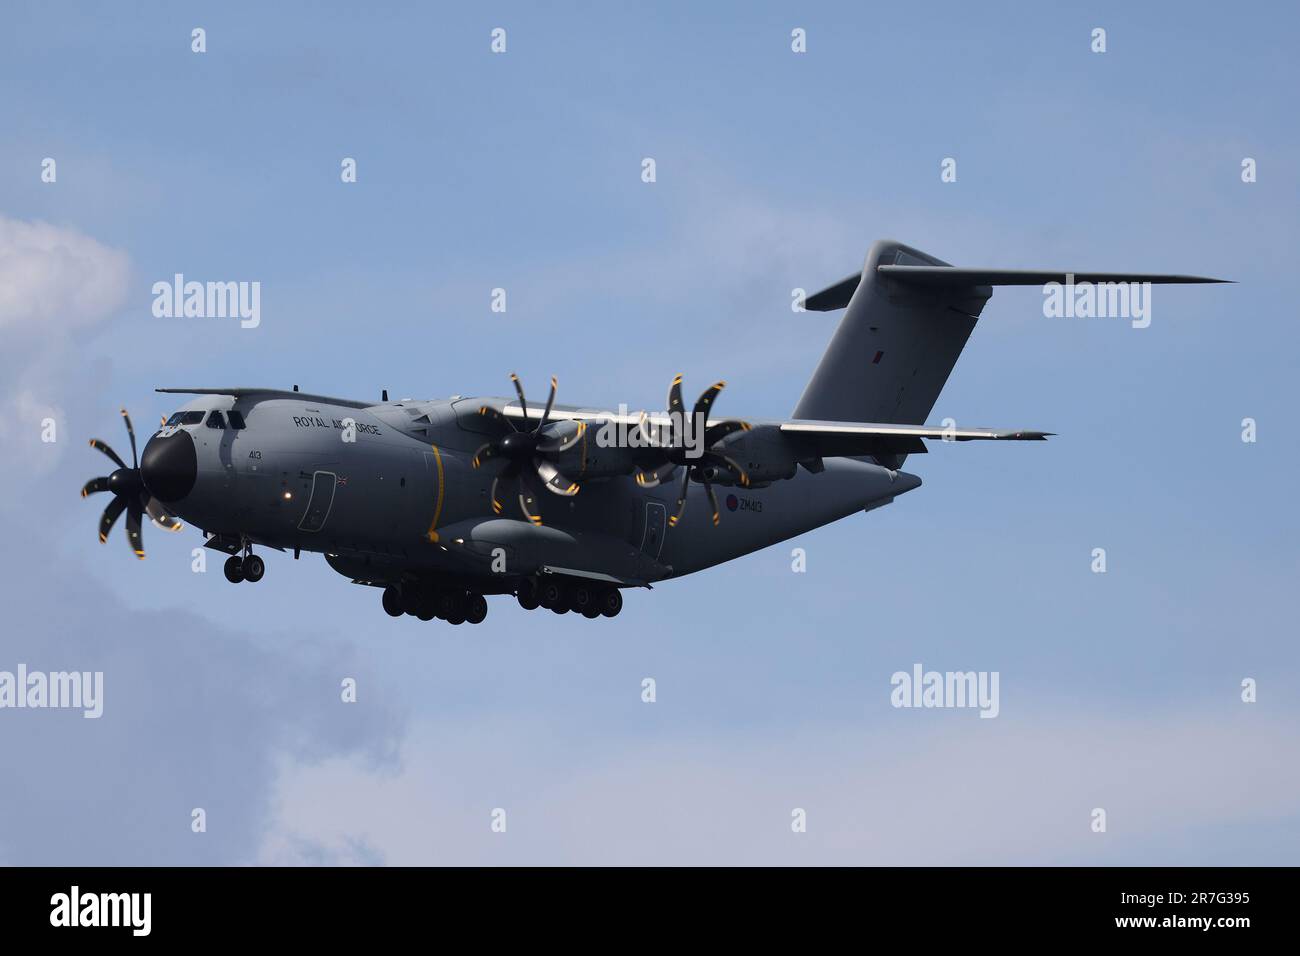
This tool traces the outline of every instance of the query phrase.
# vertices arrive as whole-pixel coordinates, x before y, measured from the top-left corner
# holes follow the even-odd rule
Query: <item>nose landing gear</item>
[[[232,583],[238,583],[244,581],[254,584],[263,578],[265,571],[265,563],[261,557],[252,553],[250,545],[245,544],[243,555],[237,554],[231,555],[224,564],[223,571],[227,580]]]

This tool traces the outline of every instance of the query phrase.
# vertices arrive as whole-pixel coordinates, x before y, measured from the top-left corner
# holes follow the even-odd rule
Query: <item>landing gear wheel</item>
[[[453,625],[463,624],[467,619],[467,598],[464,593],[452,592],[450,596],[449,610],[446,616],[447,622]]]
[[[238,583],[244,580],[243,561],[239,555],[232,555],[226,561],[223,568],[226,579],[232,583]]]
[[[453,615],[456,608],[456,596],[453,592],[445,591],[438,591],[433,598],[433,605],[436,616],[441,619],[448,620]]]
[[[242,561],[242,571],[244,579],[251,583],[255,583],[261,580],[265,571],[265,565],[263,559],[255,554],[250,554]]]
[[[548,582],[540,588],[539,601],[541,606],[561,613],[567,609],[567,597],[563,588],[558,582]]]
[[[600,613],[607,617],[615,617],[621,611],[623,604],[621,593],[617,588],[610,588],[600,595],[597,602]]]
[[[470,595],[467,601],[465,619],[468,623],[476,625],[481,623],[485,620],[488,610],[488,606],[486,600],[483,595],[475,593]]]
[[[583,608],[581,612],[586,619],[595,619],[601,616],[601,610],[593,603],[589,603],[587,607]]]
[[[579,584],[571,586],[568,590],[568,603],[571,610],[585,614],[588,608],[594,604],[592,589],[585,585]]]
[[[390,585],[383,590],[382,605],[385,611],[389,616],[396,617],[400,617],[404,612],[401,589],[395,586]]]
[[[526,581],[519,586],[516,595],[517,601],[524,610],[533,610],[540,606],[540,599],[539,590],[535,583],[531,581]]]
[[[423,602],[415,614],[418,619],[425,622],[432,621],[436,616],[434,607],[431,602]]]

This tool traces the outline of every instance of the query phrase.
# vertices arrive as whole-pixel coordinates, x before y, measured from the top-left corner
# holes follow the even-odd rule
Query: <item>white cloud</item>
[[[52,471],[68,445],[66,408],[69,394],[84,383],[86,368],[81,348],[71,348],[70,332],[85,330],[107,319],[121,307],[126,298],[130,275],[129,256],[75,230],[38,221],[29,222],[0,216],[0,329],[7,343],[0,366],[6,384],[0,392],[0,445],[15,465],[0,476],[0,489],[8,499],[14,486]],[[57,441],[43,441],[45,419],[55,420]]]
[[[39,221],[29,222],[0,216],[0,327],[7,330],[26,325],[64,330],[93,325],[111,315],[125,301],[129,279],[129,258],[125,252],[105,245],[76,230]]]
[[[345,758],[282,771],[274,825],[260,855],[264,862],[381,858],[389,864],[835,864],[1214,863],[1258,861],[1260,847],[1219,840],[1208,850],[1196,837],[1212,830],[1250,831],[1295,816],[1300,788],[1300,748],[1286,721],[1238,705],[1241,713],[1216,719],[1178,714],[1096,720],[1080,713],[1050,719],[979,721],[945,713],[936,721],[854,728],[807,725],[790,734],[649,741],[565,744],[533,727],[416,725],[407,736],[401,773],[376,772]],[[491,833],[488,814],[498,805],[509,812],[506,835]],[[792,834],[789,814],[797,806],[808,813],[808,833]],[[1092,808],[1107,809],[1108,832],[1090,830]],[[1268,852],[1295,855],[1295,848],[1270,844]]]
[[[49,473],[60,460],[66,440],[66,416],[62,408],[43,399],[28,388],[23,388],[14,393],[0,397],[0,446],[12,455],[9,460],[22,463],[31,475],[39,476]],[[48,422],[53,422],[49,434],[51,441],[44,441]],[[0,488],[8,490],[8,479],[0,477]]]

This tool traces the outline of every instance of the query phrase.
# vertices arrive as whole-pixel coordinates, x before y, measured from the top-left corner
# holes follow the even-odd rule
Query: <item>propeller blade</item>
[[[553,407],[558,385],[557,378],[552,376],[549,396],[541,419],[538,425],[534,430],[534,434],[539,434],[549,421],[549,417]]]
[[[526,421],[528,414],[528,410],[523,388],[518,376],[512,372],[510,378],[516,390]]]
[[[498,489],[502,482],[510,481],[519,475],[520,468],[516,463],[510,462],[493,480],[490,491],[490,496],[493,512],[499,516],[503,513],[504,505],[498,494]]]
[[[558,454],[567,451],[581,439],[587,428],[586,422],[576,421],[576,430],[573,434],[566,436],[556,436],[538,443],[536,451],[543,454]]]
[[[708,427],[705,434],[704,448],[710,448],[730,435],[738,431],[748,431],[752,428],[747,422],[736,420],[728,420]]]
[[[521,510],[529,522],[539,526],[543,524],[536,500],[521,479],[519,483],[519,492],[518,499]]]
[[[677,465],[670,463],[665,463],[650,471],[638,471],[635,476],[636,483],[642,487],[650,488],[655,487],[671,476]]]
[[[89,443],[90,445],[103,453],[116,463],[120,468],[126,468],[125,462],[115,453],[111,447],[98,439],[91,439]]]
[[[664,447],[655,435],[651,432],[648,424],[649,420],[648,414],[642,410],[637,427],[643,440],[649,447],[660,448]]]
[[[476,469],[480,467],[483,463],[497,456],[495,442],[487,442],[478,448],[475,453],[472,460],[472,467]]]
[[[125,529],[128,540],[137,558],[144,559],[145,555],[142,545],[141,527],[142,509],[138,503],[133,502],[128,506]]]
[[[106,542],[108,535],[116,521],[126,506],[126,499],[116,495],[106,507],[101,517],[99,532],[100,543]]]
[[[683,422],[684,428],[688,428],[693,437],[696,429],[705,431],[708,415],[715,400],[726,384],[724,381],[719,381],[707,388],[698,398],[692,411],[689,427]]]
[[[577,494],[580,489],[580,485],[561,473],[557,467],[551,462],[541,458],[534,458],[534,467],[537,474],[543,481],[547,490],[560,496],[571,497]]]
[[[712,406],[717,396],[725,387],[725,381],[719,381],[712,385],[702,393],[697,400],[693,410],[693,416],[697,418],[702,415],[706,417]]]
[[[127,429],[131,445],[133,460],[133,468],[138,468],[138,460],[135,435],[132,423],[130,417],[125,408],[121,408],[120,411]]]
[[[81,490],[81,497],[86,497],[92,494],[109,490],[109,479],[106,477],[99,477],[90,480],[85,484]]]
[[[183,528],[183,523],[168,513],[160,502],[146,493],[142,492],[140,497],[143,507],[155,525],[169,532],[180,532]]]
[[[479,409],[479,415],[501,426],[503,430],[514,431],[518,430],[512,420],[494,408],[483,406]]]
[[[712,510],[712,522],[715,527],[719,525],[720,521],[720,512],[717,499],[711,483],[706,480],[703,482],[707,496],[708,496]]]
[[[683,376],[679,373],[671,383],[667,401],[667,409],[669,413],[677,413],[680,417],[685,411],[684,404],[681,393]]]
[[[503,509],[503,505],[498,496],[498,487],[500,480],[500,475],[493,479],[490,494],[491,504],[494,514],[498,515],[502,514]]]
[[[689,468],[685,468],[682,483],[676,503],[677,509],[675,513],[669,517],[668,522],[669,527],[675,527],[680,520],[684,512],[691,478]]]

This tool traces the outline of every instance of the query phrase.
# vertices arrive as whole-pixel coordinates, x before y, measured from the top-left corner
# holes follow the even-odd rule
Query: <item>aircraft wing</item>
[[[156,388],[154,392],[177,394],[230,396],[237,400],[259,401],[271,399],[287,399],[321,403],[361,409],[372,407],[375,403],[365,402],[301,392],[279,389],[241,387],[222,388],[198,387],[200,388]]]

